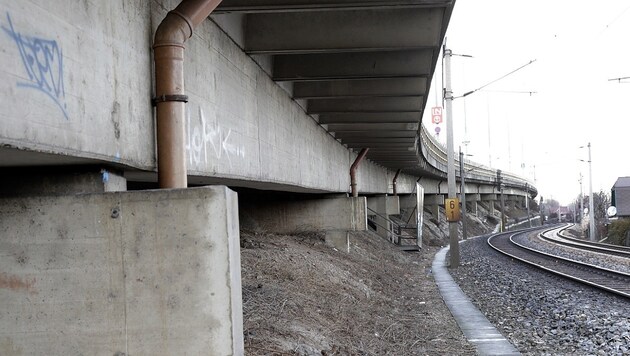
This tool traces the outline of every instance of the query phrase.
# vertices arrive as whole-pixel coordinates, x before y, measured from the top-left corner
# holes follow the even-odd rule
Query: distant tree
[[[606,237],[608,220],[607,214],[607,210],[609,207],[611,202],[611,198],[609,193],[602,190],[598,192],[593,193],[593,199],[595,223],[597,232],[599,237]],[[582,196],[583,197],[577,196],[575,200],[568,206],[576,212],[576,217],[579,221],[581,206],[588,210],[590,197],[586,195]],[[587,231],[588,219],[583,226]],[[582,198],[582,205],[580,205],[580,201]],[[583,217],[587,220],[587,215]]]
[[[593,203],[594,201],[595,219],[598,220],[607,220],[607,210],[610,206],[611,199],[609,193],[600,190],[600,192],[594,193],[594,198]]]
[[[558,208],[560,208],[560,203],[556,200],[552,198],[544,201],[543,204],[545,204],[546,208],[544,209],[550,212],[553,211],[558,211]]]
[[[543,199],[542,202],[541,209],[540,207],[541,214],[545,215],[548,219],[552,219],[548,221],[551,223],[553,219],[557,219],[559,217],[558,216],[557,212],[560,205],[560,203],[552,198],[548,198],[550,199]]]
[[[598,192],[593,193],[593,208],[594,212],[595,225],[597,232],[597,236],[601,238],[607,236],[607,227],[608,223],[607,210],[609,208],[611,200],[609,193],[602,190]],[[583,203],[584,208],[588,208],[590,196],[585,196]],[[579,196],[578,200],[577,204],[579,204]]]
[[[608,238],[607,242],[610,243],[620,245],[625,245],[627,235],[630,230],[630,219],[621,219],[614,221],[610,224],[608,234]]]
[[[574,216],[574,222],[579,223],[582,211],[582,207],[580,204],[580,196],[577,196],[568,206],[571,211],[573,212]]]
[[[607,210],[610,206],[611,199],[610,198],[610,194],[601,190],[598,192],[593,194],[594,198],[593,202],[594,204],[594,213],[597,232],[599,237],[602,238],[607,235],[608,223]]]

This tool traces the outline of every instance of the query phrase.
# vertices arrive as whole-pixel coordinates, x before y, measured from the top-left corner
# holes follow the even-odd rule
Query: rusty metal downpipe
[[[174,10],[170,11],[158,27],[155,34],[153,43],[155,69],[156,95],[153,101],[156,108],[158,171],[158,182],[160,188],[187,188],[187,176],[185,138],[185,104],[187,100],[184,89],[184,42],[192,36],[194,30],[219,4],[222,0],[183,0]]]
[[[351,166],[350,170],[351,186],[352,197],[358,197],[358,193],[356,176],[356,172],[358,167],[361,162],[365,157],[367,154],[369,150],[369,148],[363,148]]]
[[[401,169],[398,169],[396,172],[395,177],[394,175],[392,183],[393,189],[393,195],[396,196],[397,196],[397,179],[401,171]]]

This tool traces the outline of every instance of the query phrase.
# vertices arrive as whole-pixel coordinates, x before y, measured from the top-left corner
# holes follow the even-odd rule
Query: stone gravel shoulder
[[[575,282],[565,280],[535,268],[524,265],[491,249],[487,244],[487,237],[478,237],[461,242],[461,267],[455,270],[450,270],[451,275],[473,302],[499,330],[524,354],[541,355],[621,355],[630,354],[630,300],[593,289]]]

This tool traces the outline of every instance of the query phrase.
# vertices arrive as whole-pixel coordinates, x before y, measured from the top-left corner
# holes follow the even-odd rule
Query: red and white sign
[[[435,124],[441,124],[442,122],[442,107],[432,107],[431,111],[432,113],[432,123]]]

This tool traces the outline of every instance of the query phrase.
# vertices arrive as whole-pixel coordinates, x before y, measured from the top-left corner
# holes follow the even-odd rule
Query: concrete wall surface
[[[30,151],[51,153],[61,160],[78,157],[150,171],[156,170],[154,128],[152,64],[152,43],[155,30],[168,11],[175,8],[180,0],[103,1],[65,0],[54,2],[39,0],[10,1],[0,0],[0,44],[3,49],[0,53],[0,93],[6,100],[17,104],[0,106],[0,145]],[[349,192],[349,169],[356,155],[333,138],[279,86],[271,80],[268,74],[209,18],[201,24],[186,45],[184,72],[187,96],[186,137],[188,173],[193,176],[255,181],[329,192]],[[392,172],[365,160],[359,168],[359,190],[366,193],[388,193]],[[401,178],[400,192],[405,191],[409,179]]]
[[[96,167],[88,167],[82,170],[71,171],[51,172],[45,168],[21,170],[15,170],[8,174],[0,174],[0,196],[5,197],[17,197],[47,195],[64,195],[90,193],[99,193],[119,191],[127,191],[127,181],[118,173],[105,169],[100,169]]]
[[[68,0],[62,1],[28,0],[20,1],[0,0],[0,64],[0,94],[8,105],[0,105],[0,143],[13,147],[70,156],[99,159],[145,169],[150,169],[155,166],[153,123],[151,103],[151,68],[149,3],[145,1],[90,1]]]
[[[243,353],[238,209],[236,194],[223,186],[180,190],[105,193],[55,197],[8,198],[0,200],[0,353],[4,355],[216,355],[237,355]]]
[[[366,197],[342,197],[340,198],[317,199],[294,201],[287,201],[250,204],[242,213],[246,215],[248,220],[255,221],[256,227],[261,230],[279,233],[287,233],[334,230],[353,231],[362,231],[367,230]]]

